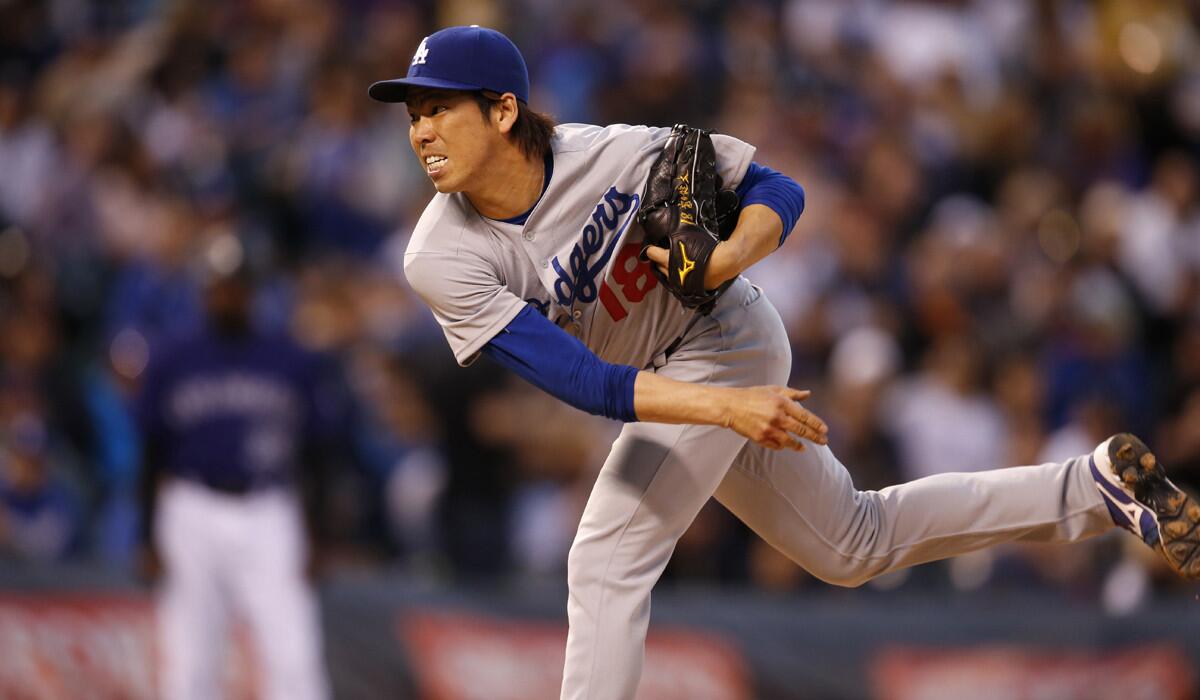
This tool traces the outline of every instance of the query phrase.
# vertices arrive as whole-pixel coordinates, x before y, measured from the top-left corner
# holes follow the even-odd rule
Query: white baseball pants
[[[598,477],[584,511],[568,560],[569,632],[561,697],[565,700],[633,699],[640,677],[652,588],[669,560],[676,542],[711,495],[763,538],[817,578],[851,587],[893,570],[964,553],[1005,541],[1069,542],[1093,536],[1114,526],[1088,472],[1086,456],[1062,463],[971,473],[942,474],[877,491],[856,491],[845,468],[827,448],[809,444],[804,452],[768,450],[726,429],[710,426],[633,423],[625,425]],[[658,373],[683,381],[735,386],[787,383],[790,367],[790,347],[779,315],[762,293],[742,278],[727,292],[712,315],[701,319]]]
[[[224,696],[228,650],[231,646],[229,619],[235,613],[247,624],[260,671],[257,696],[266,700],[316,700],[328,696],[315,598],[304,574],[307,553],[300,509],[295,497],[283,490],[240,496],[222,494],[197,484],[175,480],[164,485],[159,501],[155,534],[167,574],[158,602],[161,696],[167,700],[210,700]]]

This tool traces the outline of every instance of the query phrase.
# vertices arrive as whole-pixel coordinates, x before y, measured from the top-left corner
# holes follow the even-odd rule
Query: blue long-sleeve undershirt
[[[778,214],[783,224],[779,245],[783,245],[805,207],[805,194],[803,188],[791,178],[753,161],[736,189],[742,208],[752,204],[762,204],[767,206]]]
[[[608,363],[598,357],[581,342],[538,313],[532,306],[525,306],[514,319],[483,348],[484,353],[539,388],[574,407],[589,413],[628,422],[637,421],[634,409],[634,384],[638,370],[631,366]]]

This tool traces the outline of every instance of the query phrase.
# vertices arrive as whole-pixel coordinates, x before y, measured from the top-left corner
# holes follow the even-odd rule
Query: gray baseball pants
[[[757,445],[730,430],[712,426],[629,423],[617,438],[588,499],[568,560],[569,632],[561,697],[565,700],[633,699],[640,679],[652,588],[670,558],[676,542],[711,495],[772,545],[820,580],[853,587],[889,571],[960,554],[1006,541],[1072,542],[1102,533],[1114,526],[1087,470],[1087,456],[1065,462],[973,473],[946,473],[875,491],[856,491],[845,468],[826,447],[809,444],[804,452],[774,451]],[[779,315],[758,289],[741,278],[725,295],[712,314],[696,323],[676,352],[656,371],[665,376],[688,382],[735,386],[786,384],[790,369],[790,347]]]

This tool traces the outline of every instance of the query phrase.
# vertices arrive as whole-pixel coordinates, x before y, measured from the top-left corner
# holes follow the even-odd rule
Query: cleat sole
[[[1170,482],[1163,467],[1142,441],[1128,433],[1115,436],[1108,445],[1112,472],[1133,492],[1134,498],[1154,511],[1159,527],[1160,537],[1157,547],[1171,568],[1186,578],[1200,580],[1200,503]]]

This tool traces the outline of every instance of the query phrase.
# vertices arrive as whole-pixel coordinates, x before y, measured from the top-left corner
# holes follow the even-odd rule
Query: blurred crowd
[[[202,322],[197,263],[214,243],[235,235],[256,273],[255,321],[337,358],[356,410],[324,512],[332,562],[341,567],[396,567],[437,578],[559,576],[589,486],[619,426],[566,408],[484,361],[459,369],[431,317],[406,286],[399,261],[412,227],[433,191],[408,147],[406,112],[366,98],[371,81],[403,75],[421,38],[440,26],[475,22],[505,31],[530,63],[534,107],[565,121],[704,125],[756,144],[758,161],[793,176],[807,191],[807,209],[786,245],[746,274],[766,290],[787,323],[794,353],[793,385],[814,390],[810,407],[829,421],[832,447],[864,489],[933,474],[1057,460],[1084,453],[1117,429],[1141,433],[1184,484],[1200,485],[1200,10],[1183,0],[827,0],[619,2],[314,0],[6,0],[0,10],[0,548],[16,559],[75,559],[128,567],[136,538],[139,439],[128,409],[149,356],[164,338]],[[1173,584],[1132,538],[1104,537],[1085,547],[1013,547],[887,577],[869,588],[1043,586],[1126,610]],[[672,582],[719,582],[787,592],[817,585],[713,504],[683,538],[665,577]]]

